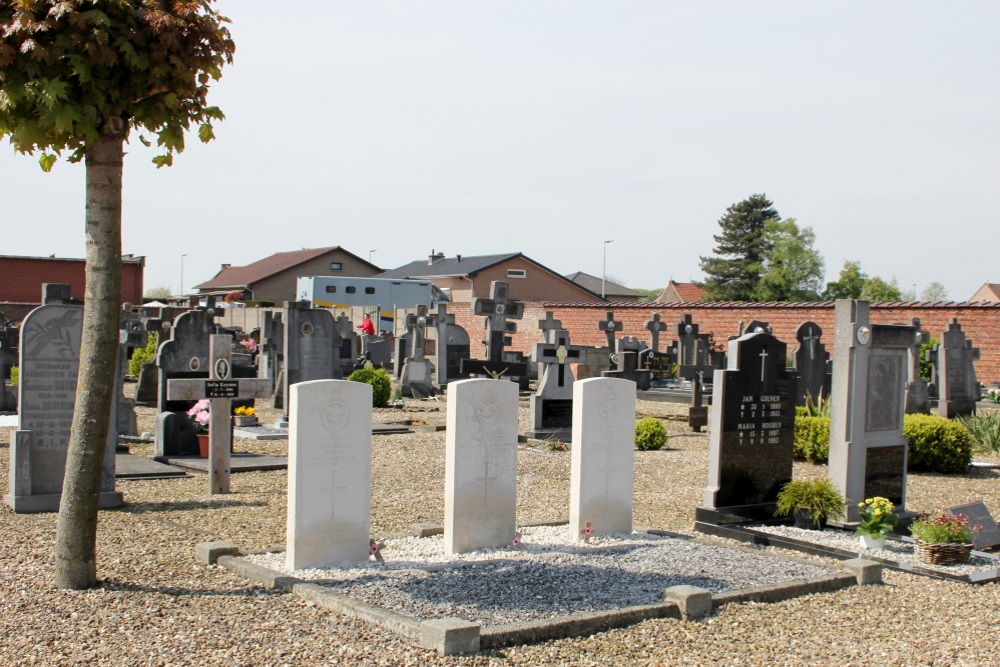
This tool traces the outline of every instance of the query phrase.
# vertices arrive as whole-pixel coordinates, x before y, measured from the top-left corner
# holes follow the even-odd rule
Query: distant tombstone
[[[137,422],[134,410],[135,400],[124,395],[124,376],[128,368],[129,350],[146,347],[148,335],[143,322],[138,313],[133,312],[131,305],[126,303],[120,313],[118,356],[116,367],[116,373],[115,402],[113,403],[111,424],[115,426],[116,435],[136,436]]]
[[[447,313],[447,307],[445,303],[439,303],[435,321],[436,331],[436,379],[438,387],[442,388],[450,382],[463,378],[461,371],[461,360],[470,358],[470,341],[469,336],[465,329],[455,323],[455,315]]]
[[[395,338],[394,343],[394,348],[393,357],[394,361],[393,370],[393,375],[397,380],[401,379],[404,365],[407,357],[411,339],[411,335],[407,332]]]
[[[514,537],[516,522],[516,472],[518,387],[507,380],[471,379],[450,383],[447,396],[446,464],[445,495],[444,548],[446,554],[462,553],[478,549],[508,546]]]
[[[708,349],[707,338],[697,336],[694,340],[690,357],[696,361],[695,364],[678,364],[678,376],[691,381],[692,389],[692,398],[689,410],[688,426],[695,432],[701,432],[702,428],[708,424],[708,407],[703,405],[703,396],[704,388],[707,379],[712,379],[712,374],[717,368],[711,361]]]
[[[401,379],[401,390],[403,396],[415,398],[424,398],[433,396],[436,392],[432,379],[433,365],[426,359],[425,354],[426,328],[436,326],[436,315],[429,314],[426,306],[422,304],[417,306],[416,313],[408,315],[406,319],[407,331],[410,337],[409,353],[404,363]]]
[[[9,452],[10,485],[3,501],[17,513],[54,512],[59,508],[76,395],[82,327],[82,308],[77,305],[42,305],[28,314],[21,325],[19,403],[18,426],[12,434]],[[117,437],[113,426],[110,430],[103,461],[99,508],[120,507],[123,503],[122,493],[115,490],[115,444]]]
[[[769,323],[763,321],[753,320],[746,324],[740,323],[739,332],[739,337],[748,333],[772,333]]]
[[[857,503],[871,497],[882,496],[892,501],[901,517],[913,516],[905,511],[908,441],[902,433],[908,356],[914,340],[915,328],[908,325],[883,325],[870,323],[869,301],[836,300],[835,311],[834,370],[831,397],[831,424],[828,474],[835,486],[848,501],[846,524],[858,522]]]
[[[272,406],[277,409],[284,409],[283,375],[284,371],[284,322],[282,312],[268,311],[264,313],[263,327],[260,333],[258,367],[258,377],[266,377],[272,381],[273,393]]]
[[[930,399],[927,381],[920,376],[920,351],[923,345],[930,342],[930,334],[921,330],[919,318],[912,318],[911,323],[915,330],[914,341],[908,351],[907,378],[905,408],[905,414],[928,414],[930,410]]]
[[[937,348],[939,377],[938,392],[939,397],[937,415],[950,419],[959,416],[974,413],[979,396],[979,385],[975,375],[974,363],[980,356],[980,349],[972,347],[972,341],[967,339],[957,319],[952,318],[947,329],[942,335],[941,343]]]
[[[286,566],[291,569],[338,567],[367,562],[369,554],[371,502],[372,414],[372,390],[369,384],[339,380],[319,380],[297,383],[291,387],[288,463],[288,501],[286,543]]]
[[[799,325],[796,330],[797,344],[793,351],[794,366],[796,373],[795,405],[800,406],[806,405],[806,396],[812,397],[813,402],[818,402],[820,398],[829,399],[830,389],[830,355],[821,339],[823,331],[819,325],[810,320]]]
[[[494,379],[526,377],[527,369],[526,365],[503,360],[504,347],[512,342],[508,335],[517,332],[516,323],[507,320],[523,318],[524,304],[509,298],[509,284],[504,281],[491,281],[490,298],[472,298],[473,314],[485,316],[487,355],[487,360],[467,359],[461,361],[461,373],[471,375],[486,375]]]
[[[346,315],[342,313],[335,320],[335,328],[339,338],[337,350],[337,355],[340,371],[340,379],[349,376],[353,370],[355,359],[359,353],[359,342],[357,329]]]
[[[678,365],[701,365],[695,355],[695,342],[705,336],[698,333],[698,325],[694,323],[690,314],[683,314],[681,321],[674,326],[674,330],[677,337],[677,352],[676,357]]]
[[[528,391],[530,387],[530,382],[532,375],[531,364],[529,363],[530,357],[519,350],[503,350],[501,357],[503,366],[509,370],[501,377],[517,384],[520,391]]]
[[[309,307],[309,301],[285,302],[285,322],[283,359],[284,363],[283,393],[286,417],[288,406],[289,388],[296,383],[315,380],[342,379],[339,355],[340,349],[340,334],[331,311],[322,308],[316,309]]]
[[[983,502],[979,502],[948,508],[947,512],[952,516],[961,514],[967,516],[970,526],[980,526],[979,530],[973,533],[972,538],[975,549],[980,551],[993,550],[1000,546],[1000,528]]]
[[[17,365],[18,342],[20,330],[12,325],[0,325],[0,411],[12,411],[17,409],[16,387],[6,387],[6,383],[10,376],[11,368]],[[5,317],[0,312],[0,321],[6,321]]]
[[[570,519],[570,539],[582,539],[588,526],[593,535],[625,534],[632,533],[636,388],[633,382],[615,378],[593,378],[576,383],[573,395],[573,426],[571,458]]]
[[[605,332],[607,342],[608,354],[613,354],[616,349],[616,332],[623,332],[623,324],[620,320],[615,320],[613,311],[607,311],[604,320],[599,321],[597,325],[598,330]]]
[[[767,333],[749,333],[729,342],[728,369],[715,371],[709,458],[709,478],[702,507],[697,510],[697,521],[719,525],[772,517],[778,492],[792,477],[794,430],[794,374],[786,366],[786,344]]]
[[[646,345],[636,338],[629,336],[623,336],[617,340],[617,348],[615,354],[611,358],[613,366],[611,370],[602,372],[603,377],[623,379],[635,382],[638,390],[643,391],[648,390],[651,386],[652,374],[650,370],[640,367],[640,359],[647,349]]]
[[[574,378],[570,364],[579,362],[583,357],[585,347],[571,345],[568,331],[562,329],[546,330],[546,342],[535,344],[531,359],[542,366],[538,387],[530,402],[530,412],[534,438],[548,435],[565,433],[568,438],[573,422],[573,392]]]

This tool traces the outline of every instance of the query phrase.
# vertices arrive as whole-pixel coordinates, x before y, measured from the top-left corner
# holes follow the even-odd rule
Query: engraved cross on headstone
[[[557,385],[560,387],[565,386],[566,363],[577,363],[581,361],[584,353],[587,348],[583,346],[569,345],[569,332],[565,330],[557,330],[553,332],[554,341],[536,344],[534,360],[547,364],[544,372],[548,373],[548,366],[554,364],[558,365]]]
[[[209,440],[209,494],[229,493],[230,463],[230,453],[232,441],[231,420],[231,403],[233,399],[265,398],[271,394],[271,379],[231,379],[231,357],[232,336],[214,333],[210,338],[209,363],[210,379],[171,379],[167,381],[167,400],[192,400],[209,399],[210,405]]]
[[[646,322],[646,327],[650,332],[650,349],[655,353],[659,351],[658,348],[659,333],[667,329],[666,323],[662,322],[659,313],[654,313],[651,320]]]
[[[814,330],[813,326],[809,326],[807,329],[806,335],[803,335],[800,340],[804,343],[807,343],[809,348],[809,359],[815,359],[816,342],[821,338]]]

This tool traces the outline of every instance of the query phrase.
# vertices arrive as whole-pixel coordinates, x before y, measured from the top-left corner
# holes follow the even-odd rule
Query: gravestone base
[[[776,523],[788,522],[783,518],[776,518],[774,515],[775,503],[763,503],[762,504],[715,508],[705,507],[696,508],[695,521],[695,529],[710,534],[715,534],[708,530],[702,530],[699,526],[726,526],[753,523],[769,522]]]
[[[44,494],[21,496],[17,496],[10,494],[4,494],[4,503],[13,509],[15,513],[29,513],[58,512],[61,498],[61,494]],[[122,507],[124,503],[123,493],[119,491],[100,492],[99,501],[99,509],[110,509]]]
[[[545,429],[543,428],[529,431],[524,433],[524,437],[534,440],[550,440],[554,441],[558,440],[564,443],[571,443],[572,429],[570,428],[563,429],[557,428],[553,428]]]

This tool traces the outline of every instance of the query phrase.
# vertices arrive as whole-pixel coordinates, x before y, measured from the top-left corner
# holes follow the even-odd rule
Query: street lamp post
[[[184,258],[186,257],[186,253],[181,255],[180,272],[180,284],[179,297],[184,295],[183,283],[184,285]]]
[[[602,280],[602,285],[601,294],[602,298],[605,298],[606,267],[606,258],[607,248],[608,244],[613,243],[613,240],[606,240],[603,245],[603,249]]]
[[[372,254],[378,250],[376,249],[371,249],[373,250],[369,250],[369,263],[371,263],[372,258]]]

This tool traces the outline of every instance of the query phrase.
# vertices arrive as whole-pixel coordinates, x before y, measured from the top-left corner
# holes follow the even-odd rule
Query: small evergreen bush
[[[391,392],[391,380],[389,374],[383,369],[373,369],[363,368],[353,372],[347,379],[350,381],[366,383],[372,386],[372,395],[373,407],[387,407]]]
[[[944,473],[959,473],[967,470],[972,460],[972,440],[968,431],[960,424],[942,417],[930,415],[914,414],[904,416],[903,434],[909,440],[909,469],[926,470]]]
[[[10,370],[10,381],[12,386],[19,386],[19,366],[13,366]]]
[[[637,421],[635,428],[635,448],[641,450],[657,450],[663,447],[668,438],[665,428],[660,420],[652,417],[646,417]]]
[[[133,352],[132,356],[129,361],[129,374],[135,377],[140,375],[142,364],[147,361],[154,359],[157,351],[158,337],[157,332],[149,332],[146,346],[142,348],[136,348]]]
[[[798,414],[799,408],[796,408],[797,413],[794,424],[794,437],[793,454],[795,458],[802,459],[816,463],[827,463],[829,454],[830,430],[831,417],[811,416],[803,414]]]

